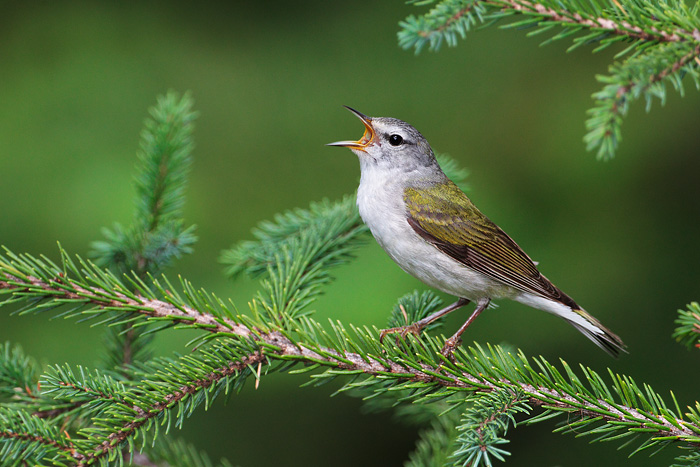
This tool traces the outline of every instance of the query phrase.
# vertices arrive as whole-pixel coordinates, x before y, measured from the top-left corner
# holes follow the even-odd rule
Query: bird
[[[481,212],[464,192],[442,171],[428,142],[418,130],[402,120],[384,117],[370,117],[350,107],[344,106],[362,121],[365,129],[363,137],[356,141],[337,141],[327,145],[348,148],[359,157],[361,174],[357,195],[357,205],[361,217],[378,243],[401,269],[432,287],[457,298],[456,302],[413,323],[380,331],[380,341],[388,334],[398,334],[403,338],[409,333],[418,336],[428,324],[472,302],[476,304],[475,310],[454,335],[446,340],[441,353],[450,357],[461,343],[461,337],[469,325],[488,307],[492,300],[509,299],[563,318],[600,348],[615,357],[627,350],[623,341],[540,273],[536,264],[505,232]]]

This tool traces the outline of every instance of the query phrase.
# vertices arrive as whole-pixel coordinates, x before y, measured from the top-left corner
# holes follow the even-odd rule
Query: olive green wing
[[[403,192],[408,215],[408,223],[420,236],[457,261],[489,277],[523,291],[536,294],[578,308],[571,298],[564,294],[539,272],[531,259],[507,234],[478,210],[467,196],[452,182],[419,189],[408,188]]]

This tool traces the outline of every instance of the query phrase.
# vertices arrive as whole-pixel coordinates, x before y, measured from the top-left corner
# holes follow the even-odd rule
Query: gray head
[[[425,138],[411,125],[395,118],[377,117],[371,118],[347,106],[346,107],[361,120],[365,127],[365,131],[361,139],[357,141],[338,141],[327,145],[332,146],[349,147],[359,158],[362,166],[373,166],[413,170],[422,167],[438,168],[433,152]]]

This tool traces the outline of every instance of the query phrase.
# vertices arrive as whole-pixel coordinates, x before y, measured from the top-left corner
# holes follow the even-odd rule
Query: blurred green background
[[[227,282],[216,259],[222,249],[250,236],[250,227],[280,211],[354,192],[360,175],[356,157],[349,151],[323,146],[329,141],[360,138],[363,128],[340,104],[346,104],[372,116],[394,116],[414,124],[439,152],[449,153],[470,171],[470,196],[481,209],[519,242],[548,277],[623,338],[631,352],[615,362],[561,320],[515,303],[504,303],[480,317],[467,333],[465,341],[504,343],[523,349],[524,353],[627,374],[665,394],[672,389],[683,407],[698,399],[698,352],[689,352],[671,339],[677,309],[700,297],[700,249],[696,243],[700,202],[698,139],[700,96],[689,82],[685,99],[670,90],[667,105],[645,113],[643,102],[634,103],[623,127],[623,141],[615,160],[600,163],[583,145],[585,112],[598,85],[593,76],[606,72],[614,51],[593,55],[585,48],[566,55],[567,41],[544,47],[521,32],[494,28],[473,32],[459,47],[417,56],[396,46],[397,22],[420,9],[395,2],[182,2],[71,2],[5,6],[0,25],[0,185],[2,189],[0,243],[15,251],[57,258],[57,240],[70,252],[86,256],[91,241],[101,238],[100,227],[131,222],[133,165],[146,109],[166,90],[191,91],[200,114],[195,135],[197,145],[186,210],[187,221],[198,225],[196,253],[178,262],[168,273],[182,275],[222,297],[231,297],[243,313],[255,288],[255,281]],[[179,433],[215,457],[224,456],[239,465],[399,465],[413,446],[417,429],[396,423],[388,413],[368,414],[359,400],[346,396],[328,397],[336,387],[298,388],[307,376],[272,375],[207,412],[198,411]],[[401,272],[372,240],[351,265],[336,270],[337,279],[316,306],[318,320],[383,327],[397,297],[423,285]],[[680,451],[672,447],[649,459],[643,453],[626,462],[630,450],[549,433],[555,425],[544,423],[511,431],[509,466],[666,465]],[[0,309],[0,340],[16,342],[43,364],[70,363],[95,366],[100,352],[102,329],[46,316],[9,316],[10,308]],[[156,340],[160,355],[189,351],[182,346],[192,335],[174,331]],[[448,319],[444,333],[451,333],[466,313]]]

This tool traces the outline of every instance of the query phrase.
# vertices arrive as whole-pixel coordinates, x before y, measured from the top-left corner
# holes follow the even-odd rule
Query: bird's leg
[[[389,334],[399,333],[400,337],[404,338],[409,333],[413,334],[418,337],[422,329],[439,318],[469,303],[469,299],[459,298],[458,301],[414,323],[404,326],[385,329],[380,331],[380,343],[386,335]]]
[[[454,335],[447,340],[441,352],[444,356],[449,357],[460,344],[461,342],[461,335],[483,310],[486,309],[490,302],[490,298],[482,298],[477,303],[477,307],[472,314],[462,326],[458,330]]]

